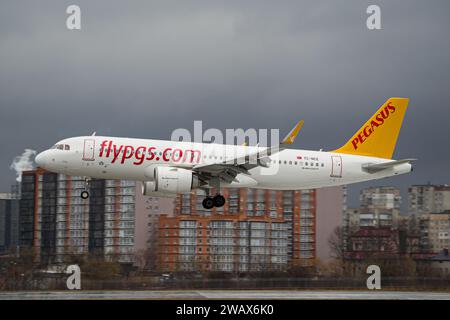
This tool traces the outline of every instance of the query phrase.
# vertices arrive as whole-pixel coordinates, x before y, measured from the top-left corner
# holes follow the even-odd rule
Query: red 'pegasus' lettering
[[[353,146],[355,150],[357,149],[357,145],[359,141],[358,137],[357,137],[353,139],[352,142]]]
[[[389,102],[387,106],[387,108],[392,112],[390,113],[394,113],[396,109],[395,106],[391,105],[391,102]]]
[[[368,125],[363,128],[356,136],[352,141],[352,145],[355,150],[362,144],[372,135],[376,128],[384,124],[386,119],[390,116],[390,114],[394,113],[396,109],[394,105],[391,105],[390,101],[383,109],[372,118],[370,122],[370,126]]]
[[[365,137],[369,137],[372,132],[372,131],[371,127],[367,126],[366,126],[363,131]]]

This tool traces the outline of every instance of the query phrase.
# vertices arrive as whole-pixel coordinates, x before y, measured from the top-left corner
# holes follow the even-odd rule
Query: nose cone
[[[35,161],[38,166],[43,168],[47,168],[46,167],[48,163],[48,155],[47,151],[44,151],[40,153],[35,157]]]

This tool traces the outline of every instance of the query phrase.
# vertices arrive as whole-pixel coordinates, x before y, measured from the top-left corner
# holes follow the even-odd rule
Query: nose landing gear
[[[85,200],[89,198],[89,193],[88,191],[89,187],[90,179],[89,177],[85,177],[84,182],[85,188],[86,189],[81,192],[80,197]]]

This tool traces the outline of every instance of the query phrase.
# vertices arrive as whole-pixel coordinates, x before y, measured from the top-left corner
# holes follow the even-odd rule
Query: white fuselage
[[[42,167],[50,171],[71,175],[105,179],[115,179],[149,181],[153,179],[153,169],[158,166],[171,166],[188,169],[192,168],[197,165],[220,162],[254,153],[265,148],[229,145],[182,142],[159,140],[90,136],[69,138],[61,141],[56,145],[64,145],[62,149],[52,148],[42,152],[36,158],[36,162]],[[230,184],[221,184],[225,187],[248,187],[279,190],[296,190],[341,185],[378,179],[411,172],[411,164],[404,163],[373,173],[366,172],[362,166],[368,164],[376,164],[393,161],[388,159],[360,156],[328,152],[291,149],[286,149],[269,157],[270,161],[267,168],[259,166],[249,170],[250,175],[239,174],[236,180]]]

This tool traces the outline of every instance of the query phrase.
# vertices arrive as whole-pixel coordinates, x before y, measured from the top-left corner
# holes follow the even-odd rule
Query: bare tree
[[[335,259],[343,261],[344,257],[345,248],[344,241],[344,236],[342,228],[339,226],[337,226],[331,235],[328,240],[328,244],[331,250],[332,257]]]

